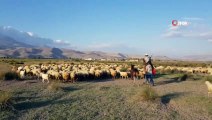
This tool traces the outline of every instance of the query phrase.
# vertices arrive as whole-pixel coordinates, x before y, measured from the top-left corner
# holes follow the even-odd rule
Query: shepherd
[[[151,56],[150,58],[148,54],[145,54],[145,56],[143,60],[144,62],[145,75],[145,79],[146,79],[145,83],[149,83],[153,86],[154,86],[153,73],[154,69],[153,71],[154,68],[151,60]]]

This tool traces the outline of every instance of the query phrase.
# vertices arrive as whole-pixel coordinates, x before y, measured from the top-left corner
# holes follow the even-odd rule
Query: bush
[[[206,81],[208,81],[212,83],[212,76],[207,76],[203,79]]]
[[[178,81],[182,81],[191,80],[201,80],[202,78],[202,76],[196,74],[192,74],[188,73],[186,74],[181,74],[178,79]]]
[[[201,80],[203,76],[195,74],[187,74],[189,79],[192,80]]]
[[[50,83],[47,87],[48,90],[53,91],[61,90],[61,88],[59,82],[54,82]]]
[[[0,79],[3,80],[10,80],[19,79],[19,77],[17,73],[16,72],[12,72],[10,71],[8,72],[4,72],[0,73]]]
[[[122,72],[127,72],[127,68],[123,67],[119,70]]]
[[[178,81],[186,81],[188,77],[188,75],[186,74],[182,74],[178,79]]]
[[[158,95],[154,89],[148,86],[149,87],[145,87],[141,92],[142,99],[148,101],[150,100],[151,101],[155,100],[158,96]]]
[[[6,72],[4,78],[4,80],[10,80],[19,79],[19,77],[17,73],[15,72]]]
[[[0,91],[0,107],[1,109],[5,109],[9,107],[10,107],[11,103],[12,94],[10,92]]]
[[[0,75],[0,80],[4,80],[4,77],[5,73],[1,72]]]

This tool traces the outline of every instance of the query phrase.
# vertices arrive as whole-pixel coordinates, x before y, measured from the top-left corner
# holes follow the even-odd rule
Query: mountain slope
[[[19,42],[10,37],[0,34],[0,41],[1,45],[0,43],[0,49],[13,49],[19,47],[28,47],[26,48],[30,47],[34,47],[32,45],[24,44],[26,43]]]
[[[62,45],[57,43],[59,42],[48,38],[44,38],[34,34],[35,33],[30,32],[26,32],[20,31],[12,27],[8,26],[0,26],[0,34],[6,36],[7,36],[17,41],[18,42],[24,43],[29,45],[43,47],[49,47],[60,46]]]
[[[113,59],[117,58],[118,59],[122,59],[124,58],[123,55],[116,54],[112,54],[101,52],[84,52],[68,49],[50,48],[27,48],[21,47],[23,48],[8,49],[0,50],[0,56],[3,57],[23,58],[81,58],[83,59],[88,58],[99,59],[103,58],[108,59]]]

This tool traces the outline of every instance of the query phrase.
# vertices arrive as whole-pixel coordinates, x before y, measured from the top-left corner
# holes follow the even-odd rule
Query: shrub
[[[201,80],[202,78],[202,76],[195,74],[185,73],[187,74],[181,74],[178,79],[180,81],[193,80]]]
[[[126,72],[127,70],[127,68],[123,67],[119,70],[122,72]]]
[[[59,82],[51,82],[47,87],[48,90],[52,91],[56,91],[61,89]]]
[[[180,81],[186,81],[188,77],[188,75],[187,74],[183,74],[177,79]]]
[[[17,73],[16,72],[12,72],[11,71],[7,72],[1,72],[0,75],[0,80],[10,80],[19,79],[19,77]]]
[[[197,74],[186,74],[188,75],[188,79],[193,80],[201,80],[202,78],[202,76]]]
[[[4,78],[5,73],[3,72],[1,72],[0,75],[0,80],[3,80]]]
[[[17,73],[16,72],[12,72],[10,71],[8,72],[4,72],[0,73],[0,79],[3,80],[14,80],[17,79],[15,80],[19,79],[19,77]]]
[[[9,92],[4,91],[0,91],[0,109],[5,109],[9,107],[10,107],[11,103],[12,94]]]
[[[141,95],[143,99],[144,100],[150,101],[149,100],[151,101],[154,100],[158,97],[158,95],[154,89],[150,87],[146,87],[142,90]]]
[[[10,80],[19,79],[19,77],[17,73],[15,72],[6,72],[4,76],[4,80]]]
[[[206,81],[208,81],[212,83],[212,76],[207,76],[203,79]]]

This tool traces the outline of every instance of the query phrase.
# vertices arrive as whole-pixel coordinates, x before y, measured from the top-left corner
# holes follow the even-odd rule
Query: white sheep
[[[25,76],[25,70],[21,70],[20,73],[20,77],[22,80]]]
[[[72,82],[74,82],[76,78],[76,72],[74,71],[73,70],[70,74],[71,83]]]
[[[212,94],[212,83],[208,82],[210,81],[205,81],[206,86],[207,84],[208,92],[208,97],[211,92]]]
[[[128,77],[128,73],[126,72],[120,72],[120,75],[123,80],[123,78],[127,79]]]
[[[42,82],[43,82],[44,84],[46,79],[47,83],[49,83],[49,79],[48,74],[41,73]]]

